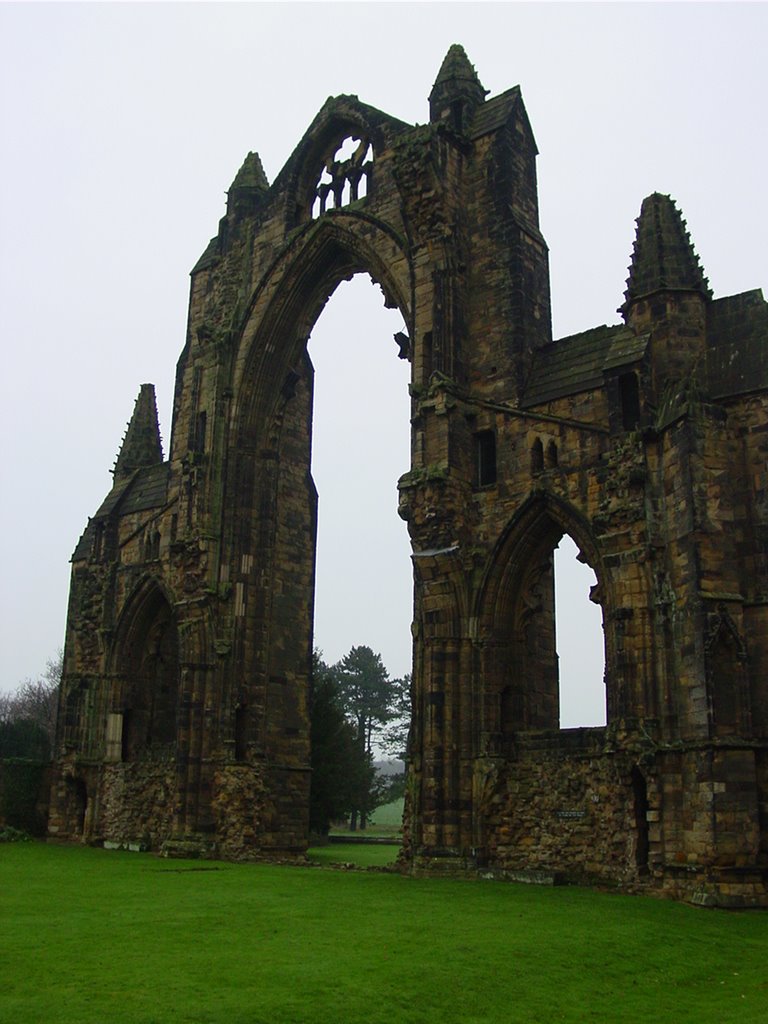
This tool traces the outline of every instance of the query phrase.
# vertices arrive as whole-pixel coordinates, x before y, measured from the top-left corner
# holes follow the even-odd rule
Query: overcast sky
[[[2,589],[0,689],[37,674],[63,641],[71,551],[111,485],[111,468],[141,382],[156,384],[163,437],[168,439],[175,363],[184,343],[189,271],[217,229],[230,183],[248,150],[257,150],[272,182],[328,95],[349,93],[411,124],[428,120],[428,95],[447,48],[460,41],[491,96],[520,83],[538,145],[541,223],[550,248],[554,332],[559,337],[618,319],[639,205],[654,190],[678,200],[716,297],[768,285],[768,205],[765,192],[768,7],[763,4],[332,4],[0,4],[0,315],[2,319]],[[393,676],[409,667],[410,580],[407,535],[396,515],[395,480],[407,467],[407,367],[398,360],[391,336],[401,325],[397,312],[382,310],[380,293],[357,278],[333,296],[309,347],[318,370],[316,466],[321,502],[317,641],[331,661],[361,642],[379,650]],[[379,452],[377,492],[352,454],[334,483],[340,444],[352,445],[359,438]],[[339,408],[346,409],[341,440],[332,432]]]

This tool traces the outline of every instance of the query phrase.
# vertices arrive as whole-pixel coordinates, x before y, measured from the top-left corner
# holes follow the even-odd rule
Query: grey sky
[[[520,83],[538,145],[541,224],[550,247],[555,336],[617,321],[640,203],[652,191],[670,193],[679,203],[716,296],[768,285],[768,205],[765,200],[768,7],[762,4],[8,4],[0,3],[0,314],[2,318],[2,581],[0,689],[38,672],[63,641],[71,550],[111,485],[110,471],[141,382],[156,384],[163,436],[168,440],[175,364],[184,342],[189,271],[216,230],[228,187],[248,150],[257,150],[272,181],[327,96],[347,92],[408,122],[426,122],[430,89],[449,44],[461,42],[491,95]],[[329,453],[383,421],[386,433],[365,443],[378,452],[376,493],[363,455],[345,459],[342,482],[322,482],[321,492],[337,493],[322,508],[317,640],[333,661],[355,642],[378,648],[393,675],[407,671],[410,585],[406,533],[395,512],[394,480],[408,468],[404,365],[396,359],[392,320],[374,291],[355,280],[330,301],[309,346],[320,376],[328,380]],[[363,399],[334,441],[332,415],[356,393]],[[379,558],[375,587],[357,593],[361,564]],[[326,522],[336,522],[341,538],[325,540]],[[355,519],[368,527],[359,536],[351,530]],[[329,474],[340,461],[328,455]]]

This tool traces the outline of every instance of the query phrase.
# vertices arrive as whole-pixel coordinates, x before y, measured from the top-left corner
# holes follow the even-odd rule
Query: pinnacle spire
[[[637,222],[637,231],[625,294],[625,301],[619,311],[626,317],[631,304],[658,291],[685,291],[698,292],[706,298],[711,297],[711,292],[690,239],[686,224],[671,196],[655,193],[644,199]]]
[[[458,131],[467,126],[475,109],[484,102],[487,91],[482,85],[461,44],[452,44],[442,63],[429,97],[431,121],[449,121]]]
[[[258,153],[256,152],[249,152],[231,185],[231,190],[242,187],[257,188],[265,190],[269,188],[269,184]]]
[[[161,464],[163,460],[154,387],[152,384],[142,384],[114,467],[112,471],[116,482],[130,476],[138,469]]]
[[[269,184],[258,153],[254,152],[249,152],[234,179],[227,194],[227,213],[239,216],[252,214],[269,188]]]

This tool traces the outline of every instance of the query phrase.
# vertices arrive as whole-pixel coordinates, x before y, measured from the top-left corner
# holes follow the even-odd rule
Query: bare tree
[[[27,679],[19,685],[15,691],[9,694],[0,694],[0,723],[11,724],[24,721],[32,723],[46,735],[50,748],[54,747],[59,690],[63,668],[63,653],[61,649],[55,657],[48,660],[45,669],[37,679]]]

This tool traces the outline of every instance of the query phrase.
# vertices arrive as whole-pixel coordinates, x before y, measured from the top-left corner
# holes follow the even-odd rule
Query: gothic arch
[[[749,730],[751,726],[745,668],[747,661],[746,645],[727,609],[721,606],[716,613],[709,615],[709,626],[705,639],[706,677],[709,694],[709,708],[713,735],[730,735]]]
[[[605,623],[605,574],[590,526],[579,513],[552,495],[532,495],[509,524],[492,554],[478,598],[478,638],[481,648],[483,687],[481,732],[485,734],[487,743],[494,743],[518,731],[559,728],[559,683],[554,624],[554,580],[553,551],[566,532],[574,540],[598,579],[595,595],[603,606]]]
[[[291,378],[306,346],[311,331],[323,308],[341,281],[365,271],[381,287],[386,305],[398,307],[412,336],[412,295],[414,287],[412,271],[401,239],[388,226],[364,213],[340,210],[308,224],[265,275],[253,295],[240,341],[238,362],[243,368],[236,378],[235,433],[241,443],[246,443],[270,421],[282,389]]]
[[[489,561],[478,595],[477,611],[480,634],[498,624],[506,614],[508,607],[516,599],[515,588],[519,583],[521,570],[538,554],[554,546],[565,533],[571,536],[596,574],[601,593],[606,584],[600,553],[589,523],[577,510],[551,494],[531,495],[521,507],[499,539]]]
[[[110,712],[120,717],[119,738],[112,729],[111,741],[120,744],[121,760],[133,760],[168,756],[176,740],[179,697],[179,631],[173,605],[165,590],[155,578],[147,576],[138,584],[120,616],[109,658],[109,676],[111,681]]]

